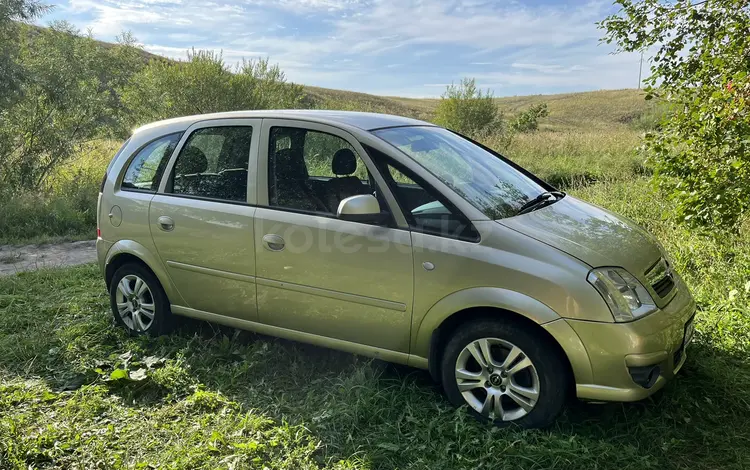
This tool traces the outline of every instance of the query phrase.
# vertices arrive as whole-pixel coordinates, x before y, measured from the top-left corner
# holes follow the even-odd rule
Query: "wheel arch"
[[[139,243],[134,241],[122,240],[114,244],[107,254],[104,266],[104,277],[108,291],[113,277],[118,268],[130,262],[140,264],[152,272],[158,280],[167,296],[170,303],[174,303],[174,299],[182,299],[172,284],[169,276],[160,260],[154,255],[146,247]]]
[[[522,324],[537,331],[551,346],[557,349],[564,359],[573,385],[581,379],[585,380],[590,374],[590,363],[583,347],[571,349],[568,344],[563,344],[553,332],[548,331],[545,325],[555,325],[564,322],[559,315],[546,305],[524,294],[506,289],[485,287],[459,291],[444,298],[431,308],[421,322],[414,339],[413,354],[427,359],[427,367],[434,380],[440,381],[440,365],[444,346],[454,330],[464,323],[481,319],[496,319],[501,318]],[[580,340],[576,336],[575,340],[580,344]]]

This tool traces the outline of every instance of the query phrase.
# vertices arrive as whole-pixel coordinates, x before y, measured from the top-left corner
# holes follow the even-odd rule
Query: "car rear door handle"
[[[174,228],[174,223],[173,219],[167,216],[160,216],[157,221],[158,224],[160,229],[164,231],[172,231]]]
[[[263,244],[268,250],[273,251],[279,251],[283,250],[285,246],[285,242],[283,238],[277,235],[273,234],[268,234],[262,237]]]

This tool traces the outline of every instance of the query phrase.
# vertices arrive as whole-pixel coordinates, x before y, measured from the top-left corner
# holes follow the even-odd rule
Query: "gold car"
[[[571,396],[593,401],[631,401],[645,398],[664,386],[682,366],[693,329],[694,300],[657,241],[631,221],[562,193],[481,144],[429,123],[388,115],[331,111],[248,111],[186,117],[154,123],[136,130],[108,166],[99,197],[97,250],[116,321],[134,334],[165,334],[179,315],[196,318],[426,369],[443,385],[447,398],[485,420],[537,428],[551,423]]]

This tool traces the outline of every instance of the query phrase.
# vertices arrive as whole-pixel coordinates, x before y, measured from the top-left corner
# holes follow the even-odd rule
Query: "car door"
[[[341,199],[356,194],[376,193],[379,177],[360,144],[347,132],[331,126],[294,120],[264,119],[258,169],[258,208],[255,214],[255,233],[259,319],[269,325],[401,353],[408,353],[413,289],[413,269],[410,232],[392,225],[374,225],[337,219],[335,212]]]
[[[257,321],[257,306],[256,302],[254,230],[253,218],[255,212],[256,160],[260,131],[261,119],[223,119],[196,123],[185,132],[166,170],[158,192],[151,202],[149,213],[151,232],[157,250],[174,284],[187,304],[176,306],[188,315],[191,310],[229,316],[245,320]]]

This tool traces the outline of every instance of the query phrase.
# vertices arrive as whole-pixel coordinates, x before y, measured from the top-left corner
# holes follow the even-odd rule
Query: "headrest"
[[[176,165],[177,167],[175,173],[178,174],[193,174],[206,172],[208,165],[207,159],[204,153],[198,148],[194,146],[188,146],[183,152],[178,159]]]
[[[332,162],[332,172],[336,175],[352,175],[356,170],[357,163],[355,155],[353,151],[347,148],[342,148],[335,153]]]

